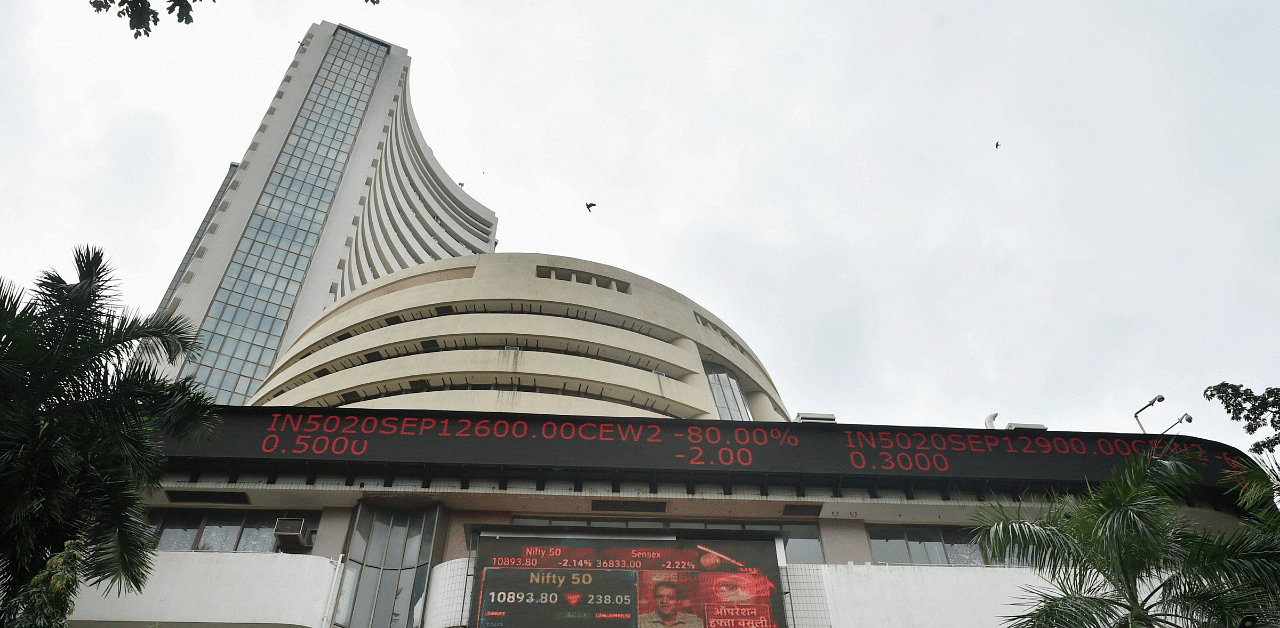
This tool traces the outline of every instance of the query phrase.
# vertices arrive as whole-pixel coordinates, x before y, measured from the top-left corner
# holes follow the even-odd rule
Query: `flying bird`
[[[590,212],[592,207],[596,206],[596,204],[595,203],[587,202],[586,205],[587,211]]]
[[[997,141],[995,144],[995,148],[998,149],[1000,146],[1000,142]]]

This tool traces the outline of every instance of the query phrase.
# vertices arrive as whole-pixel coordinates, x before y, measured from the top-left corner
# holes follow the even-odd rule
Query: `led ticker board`
[[[477,568],[472,627],[477,628],[657,628],[669,625],[681,628],[781,628],[785,626],[776,549],[774,541],[723,541],[481,536],[477,548]]]
[[[170,457],[267,460],[279,462],[391,463],[504,467],[508,469],[552,467],[617,471],[708,472],[750,475],[858,476],[1064,482],[1096,481],[1108,478],[1112,469],[1131,455],[1178,454],[1203,463],[1202,484],[1212,485],[1244,455],[1234,448],[1205,439],[1131,434],[797,423],[748,423],[720,421],[575,417],[540,415],[433,411],[262,407],[226,407],[219,436],[211,442],[168,442],[164,448]]]

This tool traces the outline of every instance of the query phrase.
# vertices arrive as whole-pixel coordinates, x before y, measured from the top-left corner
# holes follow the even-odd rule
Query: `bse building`
[[[997,498],[1035,508],[1050,491],[1079,491],[1128,457],[1170,445],[1143,435],[837,424],[820,414],[793,422],[763,363],[723,320],[677,291],[625,270],[563,256],[494,253],[496,218],[449,179],[426,146],[409,106],[409,60],[404,50],[325,22],[310,28],[244,160],[231,170],[161,306],[198,320],[208,351],[198,363],[183,365],[226,404],[221,434],[211,442],[169,443],[170,468],[160,492],[149,497],[160,546],[155,570],[142,594],[117,597],[82,591],[70,624],[78,628],[144,627],[475,628],[808,628],[876,626],[994,628],[1035,575],[1025,568],[989,564],[965,531],[975,508]],[[1220,488],[1206,483],[1187,501],[1187,516],[1209,528],[1228,530],[1238,524]],[[1218,443],[1180,436],[1176,445],[1208,461],[1208,477],[1239,452]]]

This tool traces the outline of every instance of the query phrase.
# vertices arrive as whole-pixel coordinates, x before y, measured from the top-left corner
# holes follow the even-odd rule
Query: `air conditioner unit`
[[[287,552],[298,551],[311,547],[310,530],[305,520],[300,518],[279,518],[276,522],[274,532],[279,547]]]

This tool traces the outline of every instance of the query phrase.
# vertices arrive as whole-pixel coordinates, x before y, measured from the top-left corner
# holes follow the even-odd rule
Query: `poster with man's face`
[[[567,627],[582,628],[785,628],[775,543],[768,541],[733,541],[653,540],[511,537],[481,537],[478,552],[473,626],[477,628]]]

